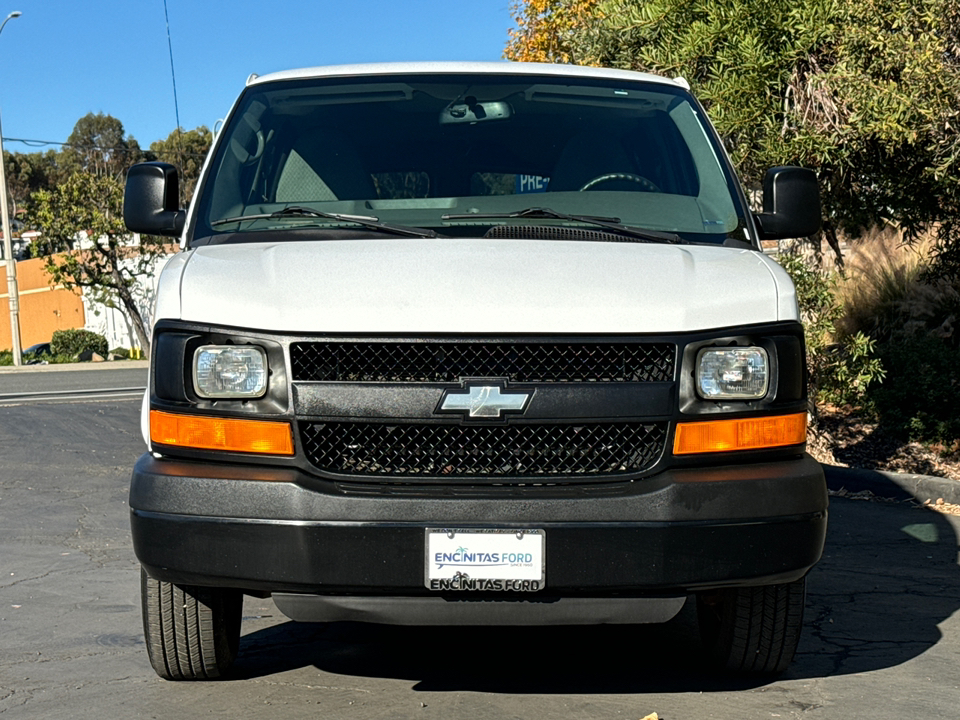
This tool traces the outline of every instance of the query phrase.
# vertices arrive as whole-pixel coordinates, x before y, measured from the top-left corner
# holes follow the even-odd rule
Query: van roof
[[[349,77],[424,74],[451,74],[474,73],[496,75],[517,75],[607,79],[612,80],[642,81],[673,85],[689,89],[687,81],[680,77],[673,79],[651,74],[615,69],[554,64],[507,62],[404,62],[400,63],[376,63],[324,66],[289,70],[271,73],[261,76],[251,75],[247,81],[248,86],[266,82],[315,78]]]

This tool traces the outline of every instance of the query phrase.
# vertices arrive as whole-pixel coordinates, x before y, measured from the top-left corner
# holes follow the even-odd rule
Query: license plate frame
[[[427,527],[424,536],[424,582],[427,589],[435,591],[537,592],[545,587],[546,538],[544,530],[539,528],[447,528]]]

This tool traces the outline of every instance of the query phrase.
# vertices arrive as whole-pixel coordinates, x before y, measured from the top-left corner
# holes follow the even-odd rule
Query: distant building
[[[122,311],[119,299],[103,299],[103,295],[51,285],[51,280],[45,269],[47,258],[36,258],[17,262],[17,274],[19,289],[21,346],[25,347],[50,340],[56,330],[83,328],[104,335],[110,348],[139,348],[139,342],[133,328]],[[133,290],[140,312],[148,329],[152,324],[152,314],[160,271],[177,249],[177,245],[170,245],[170,254],[159,257],[154,263],[149,273],[141,277]],[[0,262],[0,350],[11,348],[10,324],[2,319],[9,317],[9,311],[5,265]],[[15,238],[13,256],[18,257],[17,240],[24,249],[40,234],[35,232],[24,232],[22,238]],[[85,237],[77,241],[78,249],[89,249],[93,243]],[[129,245],[136,245],[138,239],[134,236]],[[126,262],[134,264],[133,258]]]
[[[11,230],[11,244],[13,257],[18,260],[22,258],[26,249],[31,243],[33,238],[39,235],[39,233],[33,232],[26,232],[21,234],[22,224],[19,220],[12,217],[10,218]],[[4,243],[2,242],[4,236],[2,228],[0,228],[0,260],[6,261]]]

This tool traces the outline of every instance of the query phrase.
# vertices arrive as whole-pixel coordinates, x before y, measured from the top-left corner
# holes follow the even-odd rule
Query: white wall
[[[106,337],[109,348],[139,348],[140,344],[132,325],[127,320],[123,312],[119,309],[121,305],[118,298],[112,301],[117,307],[111,307],[94,301],[84,292],[83,300],[85,316],[85,329],[98,333]],[[134,295],[148,331],[152,324],[152,315],[160,272],[173,254],[159,257],[153,265],[151,273],[142,277],[134,289]],[[132,260],[127,262],[133,264]]]

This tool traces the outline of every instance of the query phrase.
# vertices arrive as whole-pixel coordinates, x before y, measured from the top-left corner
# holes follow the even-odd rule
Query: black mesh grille
[[[672,343],[603,343],[425,342],[298,342],[290,345],[294,381],[388,382],[456,382],[463,377],[504,377],[516,382],[664,382],[673,380],[675,347]]]
[[[446,479],[487,477],[492,478],[527,478],[557,476],[582,476],[636,473],[652,467],[661,456],[666,436],[666,423],[609,423],[574,425],[529,425],[473,426],[452,424],[301,423],[301,440],[308,459],[321,470],[333,473],[370,476],[425,477]]]

